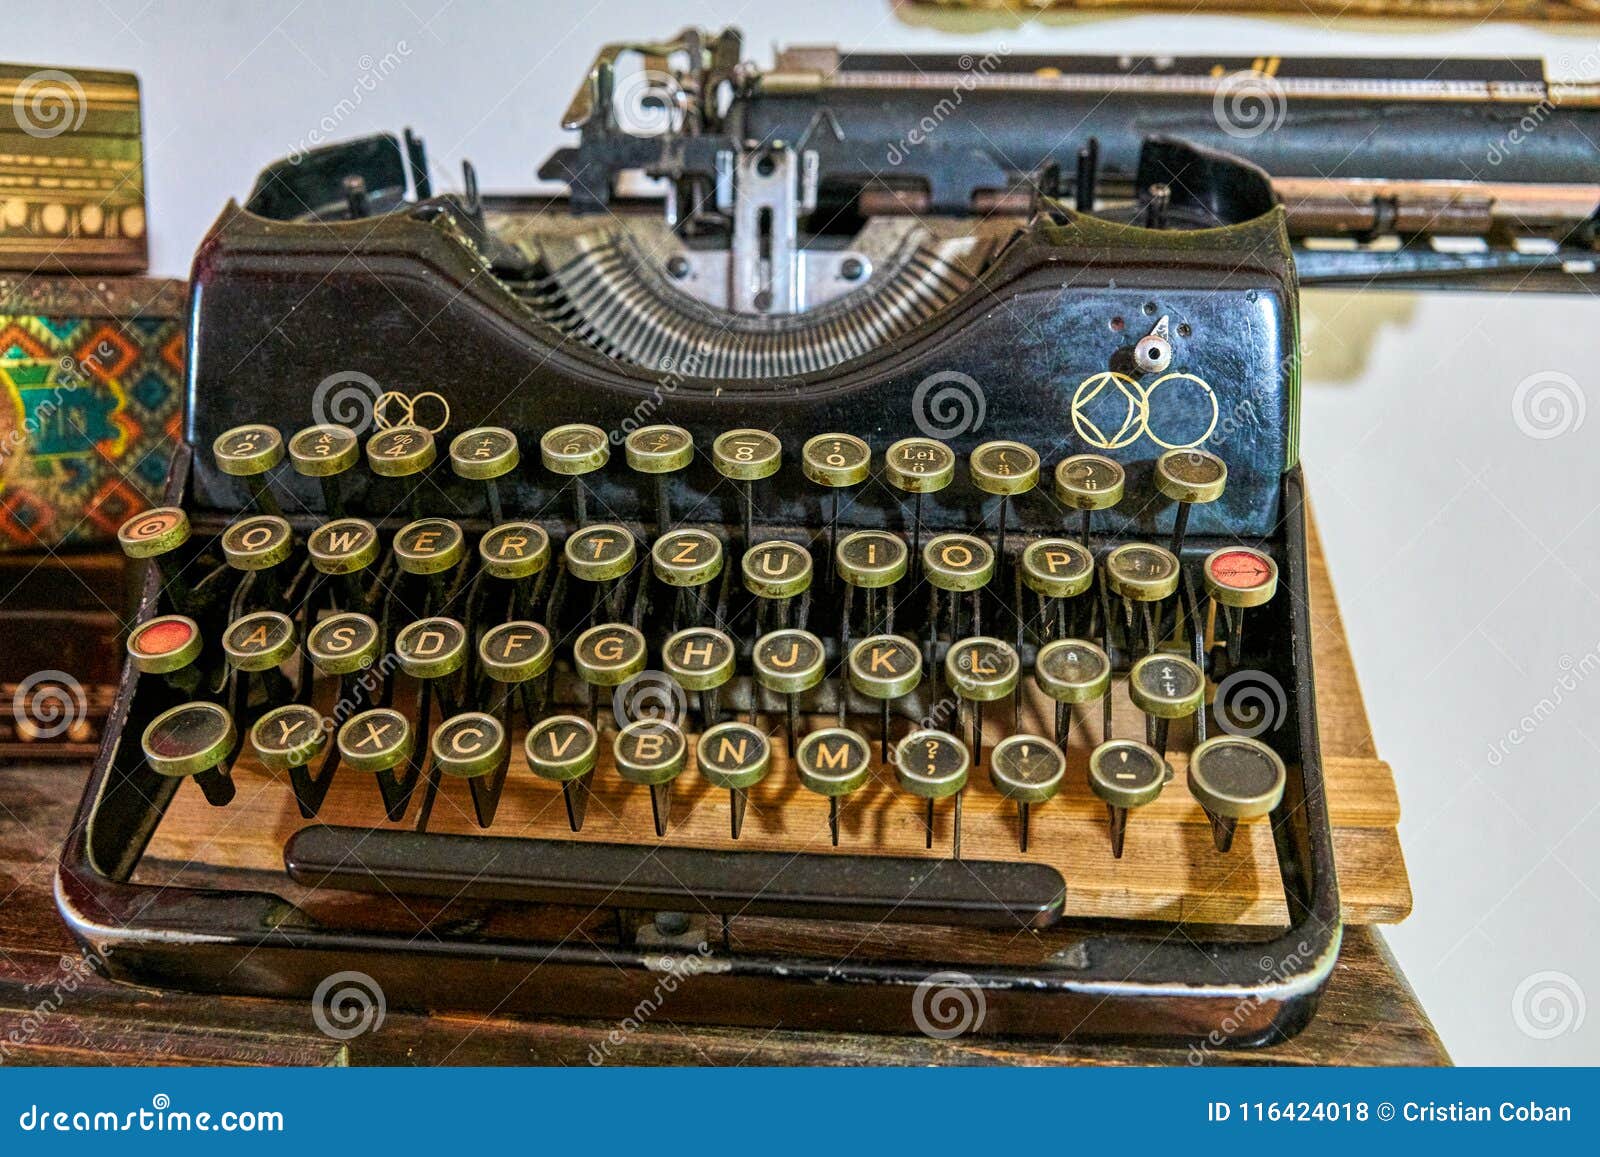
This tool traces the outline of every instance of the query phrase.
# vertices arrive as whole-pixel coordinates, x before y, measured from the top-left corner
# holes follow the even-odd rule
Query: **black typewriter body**
[[[604,121],[614,79],[604,53],[590,77],[581,148],[558,159],[574,175],[571,201],[501,198],[431,193],[415,138],[377,137],[269,169],[245,205],[227,207],[195,259],[188,422],[165,496],[191,529],[145,579],[143,622],[190,605],[203,642],[189,683],[129,663],[57,884],[62,915],[115,977],[158,986],[303,998],[339,971],[367,972],[394,1005],[627,1019],[672,977],[674,1021],[926,1033],[929,987],[966,989],[984,1010],[968,1032],[1243,1046],[1283,1040],[1307,1024],[1338,954],[1341,917],[1317,738],[1299,424],[1298,243],[1273,174],[1209,147],[1154,134],[1110,167],[1132,190],[1119,206],[1095,195],[1095,147],[1081,150],[1076,181],[1033,180],[1026,213],[883,224],[836,190],[856,161],[812,181],[804,145],[714,135],[706,103],[696,132],[645,146]],[[1140,726],[1158,764],[1233,734],[1209,700],[1224,678],[1245,670],[1264,676],[1284,694],[1277,727],[1245,737],[1282,775],[1266,809],[1229,819],[1209,801],[1183,857],[1267,868],[1282,888],[1278,923],[1082,918],[1052,830],[1100,749]],[[301,644],[319,620],[357,607],[372,615],[384,660],[356,706],[396,708],[421,734],[392,777],[336,762],[273,773],[252,756],[253,726],[270,709],[300,703],[344,733],[349,675],[331,680],[298,649],[270,670],[242,674],[218,642],[243,615],[282,609]],[[731,678],[678,709],[685,752],[712,723],[746,722],[769,736],[772,766],[758,783],[706,775],[703,752],[668,777],[621,773],[624,734],[644,722],[577,652],[597,624],[637,629],[655,674],[664,641],[687,626],[724,630],[734,654]],[[361,461],[330,482],[284,464],[247,478],[214,453],[245,422],[288,442],[310,424],[349,424],[362,442],[427,433],[439,460],[401,477]],[[182,775],[153,767],[149,731],[163,713],[197,697],[237,715],[225,757]],[[282,862],[202,866],[173,859],[205,844],[202,795],[224,826],[270,792],[295,805],[274,818]],[[513,757],[543,718],[588,715],[603,754],[578,795]],[[868,787],[829,796],[798,770],[806,734],[835,726],[855,732],[869,755]],[[486,634],[509,620],[541,624],[552,655],[513,697],[472,654]],[[1067,637],[1103,650],[1110,688],[1050,714],[1040,654]],[[370,519],[383,544],[359,583],[309,564],[306,541],[331,516]],[[1065,752],[1063,802],[1001,788],[994,744],[1018,734]],[[493,767],[452,775],[428,733],[459,708],[500,719],[504,753]],[[462,626],[466,675],[419,676],[389,663],[408,624],[442,615]],[[754,652],[771,631],[813,632],[824,673],[796,693],[761,679]],[[550,562],[515,581],[492,575],[477,548],[493,526],[515,519],[548,535]],[[1110,786],[1070,836],[1114,845],[1120,872],[1139,872],[1139,810]],[[273,567],[241,572],[217,545],[225,530],[279,506],[292,544]],[[655,564],[656,541],[680,530],[713,535],[722,569],[686,597]],[[442,578],[399,563],[394,539],[422,516],[449,520],[465,548]],[[779,599],[740,579],[752,545],[787,542],[809,558],[809,587]],[[999,547],[977,591],[933,583],[928,543],[951,533]],[[1151,659],[1198,673],[1185,711],[1128,713],[1129,679]],[[522,460],[491,483],[453,469],[444,447],[482,426],[509,432]],[[1033,584],[1029,546],[1072,539],[1093,555],[1089,585],[1057,598]],[[926,786],[897,750],[910,733],[940,733],[971,759],[954,794]],[[575,178],[585,154],[669,180],[669,214]],[[1120,502],[1076,507],[1050,479],[1061,460],[1095,454],[1123,479]],[[636,554],[617,576],[588,581],[568,547],[587,525],[620,527]],[[1275,596],[1224,612],[1209,567],[1230,551],[1275,574]],[[1137,544],[1170,544],[1178,557],[1168,592],[1142,602],[1111,560]],[[693,456],[655,477],[623,464],[632,433],[666,423],[694,442]],[[852,662],[867,641],[890,635],[923,658],[919,679],[890,693]],[[943,443],[955,477],[937,490],[890,477],[889,451],[905,438]],[[847,483],[822,484],[801,448],[823,435],[858,438],[872,463]],[[949,661],[974,638],[1014,661],[1017,690],[980,694]],[[884,586],[861,579],[838,545],[860,533],[890,535],[908,565]],[[580,475],[541,458],[552,430],[575,422],[598,432],[610,459]],[[752,482],[717,449],[732,430],[757,430],[783,445],[778,469]],[[1168,484],[1172,454],[1225,462],[1226,487],[1180,502]],[[1035,453],[1039,483],[1017,488],[977,467],[997,441]],[[706,79],[729,76],[737,44],[692,40]],[[814,222],[832,210],[850,229],[784,231],[797,210]],[[764,206],[759,244],[741,232],[748,197]],[[795,118],[788,90],[765,111]]]

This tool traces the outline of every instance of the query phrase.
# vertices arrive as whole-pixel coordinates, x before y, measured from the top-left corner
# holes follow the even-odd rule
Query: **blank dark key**
[[[1222,459],[1205,450],[1186,448],[1166,451],[1157,461],[1155,469],[1156,486],[1164,496],[1178,503],[1170,549],[1174,555],[1181,554],[1191,507],[1197,503],[1210,503],[1221,497],[1226,487],[1227,468]]]
[[[1209,739],[1197,746],[1191,754],[1187,778],[1190,792],[1201,804],[1211,821],[1216,848],[1224,853],[1230,850],[1237,822],[1269,815],[1282,800],[1286,784],[1286,767],[1278,754],[1260,740],[1243,736],[1222,735]]]

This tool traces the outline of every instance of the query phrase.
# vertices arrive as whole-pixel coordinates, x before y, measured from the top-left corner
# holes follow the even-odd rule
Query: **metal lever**
[[[1058,871],[1043,864],[700,849],[464,835],[313,825],[294,833],[284,850],[287,873],[298,882],[355,891],[651,910],[703,910],[720,914],[1003,928],[1044,928],[1060,921],[1066,884]]]

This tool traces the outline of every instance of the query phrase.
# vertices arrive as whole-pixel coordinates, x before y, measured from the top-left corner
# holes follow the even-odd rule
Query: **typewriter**
[[[274,164],[212,228],[194,263],[186,436],[160,506],[129,518],[119,539],[147,576],[107,737],[57,878],[61,912],[113,975],[152,986],[304,997],[334,974],[359,969],[396,1005],[625,1017],[671,974],[675,1021],[930,1032],[929,991],[982,997],[982,1033],[1257,1044],[1284,1039],[1308,1022],[1340,948],[1340,910],[1313,703],[1304,486],[1297,459],[1300,283],[1579,289],[1592,279],[1597,192],[1580,139],[1597,133],[1593,87],[1550,85],[1530,62],[962,59],[787,50],[766,70],[747,62],[737,33],[689,31],[669,42],[602,49],[565,115],[578,140],[543,166],[566,195],[487,197],[466,167],[459,190],[435,191],[421,140],[408,131],[324,148]],[[1138,891],[1176,862],[1200,887],[1164,919],[1102,919],[1076,901],[1095,877]],[[1207,884],[1244,873],[1281,893],[1280,920],[1232,928],[1203,903]],[[1457,179],[1456,157],[1489,149],[1533,108],[1543,125],[1485,181]],[[1277,690],[1274,727],[1244,726],[1220,696],[1241,675]],[[1272,132],[1230,120],[1253,101]]]

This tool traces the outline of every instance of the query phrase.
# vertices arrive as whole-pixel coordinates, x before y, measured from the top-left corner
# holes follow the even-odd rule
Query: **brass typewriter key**
[[[443,610],[453,593],[445,575],[457,568],[465,556],[465,536],[459,524],[447,518],[428,517],[416,520],[400,528],[395,534],[391,548],[400,569],[404,573],[424,578],[427,583],[428,596],[426,607],[430,614]]]
[[[1155,800],[1172,776],[1172,770],[1163,757],[1151,747],[1133,740],[1115,739],[1101,743],[1091,752],[1088,772],[1090,789],[1107,805],[1110,839],[1114,857],[1120,859],[1123,853],[1128,813]]]
[[[1246,609],[1268,603],[1275,594],[1278,583],[1278,568],[1273,559],[1264,552],[1250,547],[1236,546],[1219,549],[1208,556],[1201,567],[1206,594],[1222,609],[1225,622],[1227,653],[1230,666],[1238,666],[1242,657],[1243,633]]]
[[[306,548],[313,566],[320,574],[334,576],[342,609],[351,609],[364,606],[366,601],[358,576],[378,559],[380,542],[378,531],[370,522],[359,518],[340,518],[316,526],[307,537]]]
[[[546,432],[540,441],[541,459],[544,467],[552,473],[572,478],[576,521],[581,526],[588,522],[586,476],[603,468],[609,460],[610,444],[605,432],[592,425],[578,423],[561,426]]]
[[[618,524],[601,523],[582,527],[568,536],[563,549],[567,570],[573,578],[597,584],[596,603],[604,603],[609,618],[621,617],[620,597],[622,590],[621,580],[631,573],[637,561],[637,550],[633,535],[627,528]]]
[[[477,822],[481,829],[491,826],[501,796],[510,753],[505,726],[491,714],[479,711],[468,711],[447,718],[433,731],[430,744],[432,766],[444,775],[468,780]]]
[[[203,640],[199,627],[193,619],[182,615],[159,615],[135,627],[127,637],[126,650],[136,670],[142,673],[164,676],[167,682],[176,689],[191,694],[199,684],[201,673],[192,665],[202,652]]]
[[[118,531],[118,542],[125,556],[132,560],[152,560],[159,573],[162,591],[167,594],[180,612],[192,613],[197,610],[197,600],[186,582],[182,578],[180,561],[177,551],[188,542],[192,530],[186,512],[177,507],[156,507],[131,516],[122,523]]]
[[[983,727],[982,704],[1012,696],[1019,682],[1022,665],[1016,650],[1007,642],[987,637],[975,637],[958,640],[946,652],[945,671],[949,685],[955,690],[970,721],[972,761],[980,766],[983,761]]]
[[[889,756],[890,702],[914,691],[921,681],[922,669],[921,652],[914,643],[900,636],[878,635],[863,639],[850,650],[847,662],[850,685],[861,694],[880,701],[880,756],[887,763]],[[841,691],[840,700],[841,723],[846,713],[846,697]]]
[[[334,759],[338,752],[329,745],[328,721],[309,704],[295,703],[274,708],[257,719],[250,732],[250,742],[261,764],[276,774],[288,774],[302,816],[308,819],[316,815],[331,784]],[[319,775],[313,780],[306,766],[317,757],[323,757],[324,765]]]
[[[1211,821],[1215,845],[1220,853],[1231,851],[1237,821],[1269,815],[1281,803],[1286,784],[1286,767],[1276,752],[1260,740],[1243,736],[1221,735],[1202,742],[1191,753],[1187,777],[1190,792],[1201,804]]]
[[[1016,803],[1019,823],[1019,850],[1024,853],[1028,850],[1031,805],[1047,802],[1058,793],[1066,773],[1066,760],[1060,748],[1046,740],[1032,735],[1016,734],[1004,739],[993,748],[990,764],[990,780],[1002,795]]]
[[[701,715],[707,727],[716,725],[720,718],[720,688],[732,678],[735,672],[737,651],[733,640],[722,631],[705,627],[692,627],[678,631],[667,638],[661,650],[665,671],[685,690],[695,692],[699,695]]]
[[[1155,482],[1162,494],[1178,503],[1170,549],[1174,555],[1181,555],[1190,509],[1195,503],[1209,503],[1221,497],[1226,486],[1227,468],[1222,459],[1207,451],[1191,448],[1169,450],[1158,458],[1155,469]]]
[[[913,437],[898,441],[890,446],[885,456],[884,478],[895,488],[914,495],[912,527],[912,556],[920,559],[924,494],[935,493],[948,487],[954,479],[957,455],[944,443],[927,437]]]
[[[973,483],[980,491],[1000,497],[995,550],[999,559],[1005,559],[1005,542],[1010,498],[1032,491],[1037,484],[1040,473],[1039,455],[1029,447],[1018,442],[1001,440],[984,443],[973,451],[969,460],[969,470]]]
[[[282,508],[270,488],[268,474],[284,459],[283,437],[275,427],[263,424],[248,424],[235,427],[222,433],[213,441],[213,458],[223,473],[244,479],[257,509],[268,514],[282,515]]]
[[[953,855],[958,860],[961,855],[961,793],[967,782],[971,761],[965,745],[955,736],[934,729],[920,729],[904,737],[895,748],[895,765],[897,781],[903,789],[926,800],[926,847],[932,848],[935,826],[935,805],[938,800],[954,796],[953,837]]]
[[[418,480],[436,461],[436,448],[433,436],[428,430],[416,426],[404,425],[379,430],[367,440],[366,453],[369,469],[379,477]],[[408,506],[414,519],[422,518],[422,505],[419,486],[412,482],[408,496]]]
[[[342,612],[322,618],[306,633],[305,650],[314,666],[325,674],[343,677],[368,669],[376,662],[381,648],[382,635],[378,623],[366,614],[351,612]],[[341,699],[350,697],[342,692]]]
[[[615,737],[613,743],[614,760],[620,775],[631,783],[649,786],[656,836],[661,839],[666,835],[669,819],[672,783],[684,769],[689,745],[681,729],[671,722],[655,719],[640,719],[627,724]]]
[[[798,729],[798,695],[816,687],[824,678],[826,653],[822,640],[808,631],[796,629],[782,629],[762,636],[752,648],[751,661],[757,683],[764,689],[785,696],[787,749],[792,754],[795,750],[795,735]]]
[[[909,555],[908,546],[898,535],[878,530],[864,530],[850,533],[838,542],[836,553],[837,571],[846,584],[842,615],[846,623],[851,616],[855,588],[861,588],[867,591],[865,633],[870,635],[892,629],[894,602],[894,586],[906,575]]]
[[[1124,494],[1126,476],[1123,467],[1111,458],[1096,454],[1077,454],[1062,460],[1055,469],[1055,491],[1057,500],[1067,507],[1081,511],[1080,541],[1085,550],[1090,550],[1093,511],[1113,508],[1120,502]]]
[[[460,478],[483,482],[490,521],[496,523],[502,522],[503,512],[498,479],[514,471],[520,463],[520,451],[515,434],[506,428],[487,426],[470,429],[456,436],[450,444],[449,455],[453,472]]]
[[[940,592],[951,593],[950,638],[958,638],[964,633],[960,611],[961,593],[970,593],[970,631],[975,633],[981,630],[981,591],[992,579],[995,569],[995,555],[992,547],[982,539],[967,534],[942,534],[930,540],[922,550],[922,572],[930,587],[928,635],[926,659],[931,665],[937,640],[940,636],[939,621],[941,610]]]
[[[437,699],[441,716],[448,717],[458,710],[457,696],[443,681],[456,682],[467,657],[468,637],[465,627],[454,618],[430,617],[408,623],[395,636],[393,645],[395,657],[402,671],[418,682],[416,733],[426,751],[430,736],[433,704]],[[419,821],[424,827],[437,789],[437,777],[430,772]],[[421,769],[414,751],[408,754],[407,783],[414,782]]]
[[[588,711],[590,722],[595,723],[598,711],[597,688],[620,686],[644,670],[647,657],[647,643],[641,632],[630,625],[618,623],[605,623],[587,629],[576,640],[573,647],[573,662],[581,679],[588,687]]]
[[[387,817],[391,821],[397,821],[403,816],[416,781],[418,769],[413,760],[414,738],[410,722],[402,713],[391,708],[382,707],[369,709],[353,716],[342,725],[336,735],[336,747],[342,763],[358,771],[374,773],[383,799]],[[404,763],[409,768],[404,778],[394,770]]]
[[[716,725],[702,734],[696,747],[697,765],[702,775],[714,786],[727,789],[730,796],[730,835],[736,841],[740,836],[747,805],[747,791],[764,779],[770,769],[771,751],[767,736],[759,729],[747,723],[731,721]]]
[[[355,432],[345,426],[334,424],[321,424],[302,428],[288,440],[287,452],[293,468],[301,477],[317,477],[322,494],[324,510],[330,518],[338,519],[344,515],[344,505],[338,479],[358,463],[361,456],[361,448]]]
[[[585,816],[590,784],[597,759],[598,736],[594,726],[579,716],[563,714],[543,719],[532,727],[525,737],[524,752],[530,770],[539,777],[561,783],[571,831],[580,832]]]
[[[535,523],[518,521],[495,525],[481,537],[478,544],[478,554],[483,573],[496,579],[515,583],[507,612],[513,618],[527,613],[538,597],[551,555],[550,539],[544,529]],[[522,580],[538,578],[538,583],[528,584]]]
[[[289,523],[284,518],[274,515],[255,515],[236,520],[226,527],[221,537],[221,547],[227,563],[233,569],[251,574],[252,591],[260,601],[271,602],[278,598],[279,584],[272,570],[288,559],[293,549],[293,534]]]
[[[1052,618],[1055,633],[1062,638],[1067,635],[1067,601],[1085,592],[1092,584],[1095,571],[1093,556],[1086,546],[1065,538],[1041,538],[1025,546],[1021,558],[1021,573],[1024,584],[1038,596],[1047,625]]]
[[[1112,593],[1121,596],[1130,625],[1134,603],[1139,605],[1144,631],[1143,650],[1147,653],[1154,651],[1157,643],[1154,605],[1165,600],[1176,591],[1180,576],[1180,565],[1175,555],[1161,547],[1145,543],[1128,543],[1117,547],[1106,555],[1104,562],[1107,586]]]
[[[701,622],[706,601],[701,589],[721,575],[725,563],[721,541],[710,532],[698,529],[680,529],[670,531],[658,537],[651,547],[652,572],[658,580],[675,590],[675,595],[671,621],[675,627],[683,622],[685,602],[693,601],[692,622]]]
[[[512,699],[520,695],[525,717],[531,723],[538,712],[531,699],[532,682],[551,670],[554,647],[548,631],[540,624],[531,621],[515,620],[496,625],[482,635],[478,644],[479,667],[490,680],[507,686],[501,705],[501,721],[506,730],[510,731]]]
[[[865,481],[870,473],[871,449],[865,441],[851,434],[829,433],[809,438],[802,447],[802,470],[807,479],[828,489],[830,502],[828,521],[828,557],[831,565],[837,543],[840,508],[840,491]]]
[[[839,844],[841,798],[861,788],[870,776],[871,756],[869,743],[855,731],[840,727],[810,732],[802,739],[794,754],[795,772],[806,789],[828,798],[830,831],[833,847]]]
[[[228,773],[228,764],[237,745],[237,734],[231,714],[220,705],[207,701],[193,701],[172,707],[158,715],[146,728],[142,737],[142,749],[149,767],[159,774],[171,777],[194,777],[208,800],[213,806],[224,806],[234,797],[235,787]]]
[[[1166,753],[1168,728],[1171,720],[1191,716],[1203,706],[1206,681],[1202,672],[1192,661],[1181,656],[1154,652],[1135,662],[1129,673],[1129,694],[1134,704],[1147,715],[1147,742],[1164,757]]]
[[[267,674],[269,690],[273,695],[286,695],[287,682],[277,669],[296,652],[295,623],[284,613],[273,611],[256,611],[244,615],[229,623],[222,634],[222,646],[230,664],[241,672]]]
[[[635,430],[625,439],[625,453],[628,466],[636,472],[651,475],[654,486],[655,517],[658,535],[666,532],[671,523],[670,500],[671,475],[688,467],[694,459],[694,443],[692,434],[683,428],[670,425],[652,425]]]
[[[1079,639],[1059,639],[1048,643],[1038,651],[1035,662],[1035,682],[1056,704],[1055,737],[1057,745],[1065,748],[1069,738],[1071,704],[1096,702],[1108,693],[1113,666],[1104,650],[1091,642]]]
[[[757,609],[757,630],[765,630],[769,617],[775,613],[780,626],[786,626],[790,620],[790,603],[793,598],[809,593],[814,567],[810,553],[805,547],[783,540],[771,540],[749,546],[741,560],[741,573],[745,589],[760,600]]]
[[[781,463],[782,448],[780,440],[772,433],[756,429],[735,429],[719,435],[714,441],[712,449],[713,464],[720,475],[741,484],[743,543],[748,550],[753,541],[754,483],[777,473]]]

